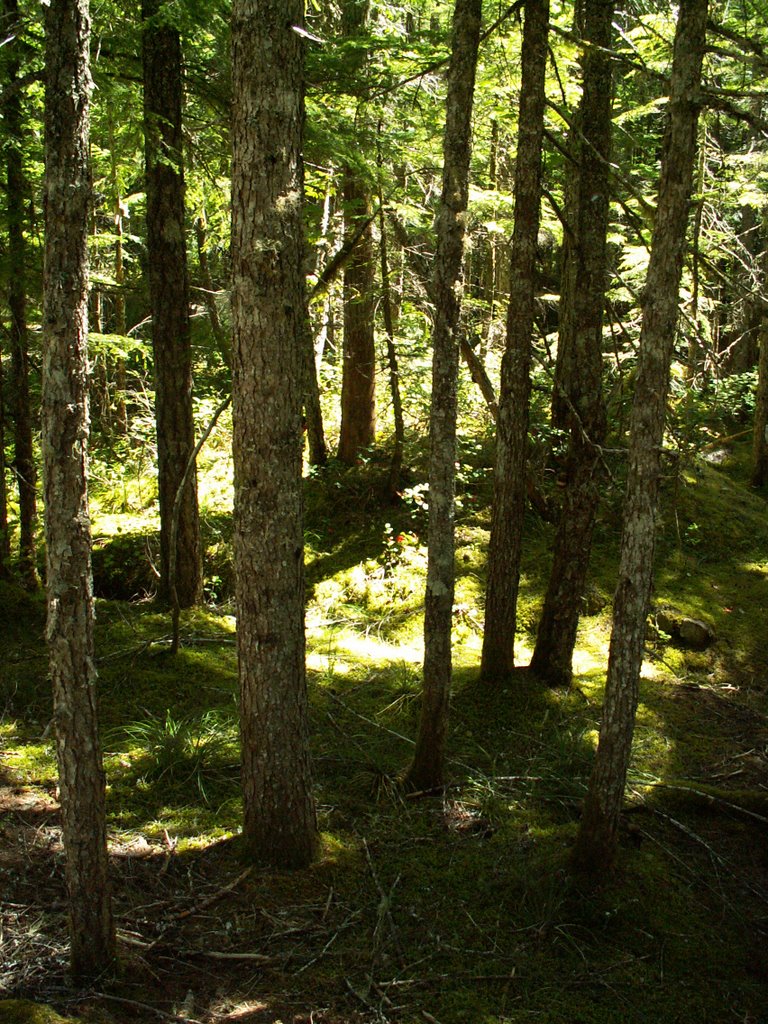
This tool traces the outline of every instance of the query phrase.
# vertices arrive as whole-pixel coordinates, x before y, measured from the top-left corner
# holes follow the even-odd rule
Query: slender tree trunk
[[[303,338],[303,360],[304,372],[303,403],[308,442],[309,463],[313,466],[325,466],[328,455],[326,446],[317,369],[311,323],[307,310]]]
[[[603,478],[600,447],[606,432],[606,414],[602,391],[602,336],[606,279],[606,247],[610,191],[609,165],[611,142],[612,59],[608,52],[612,39],[613,4],[608,0],[585,0],[583,86],[576,145],[579,167],[572,225],[574,237],[570,240],[564,276],[570,280],[561,304],[560,346],[571,354],[560,382],[565,400],[564,421],[570,432],[566,469],[566,486],[555,543],[552,567],[531,663],[532,672],[551,685],[566,685],[571,681],[573,656]]]
[[[235,465],[235,544],[245,845],[254,861],[281,867],[305,867],[313,858],[316,845],[316,824],[308,747],[304,622],[304,585],[301,480],[302,453],[301,414],[306,314],[302,212],[303,57],[301,37],[293,28],[303,26],[303,0],[234,0],[232,13],[233,103],[232,243],[233,255],[233,450]]]
[[[758,380],[756,397],[753,436],[753,464],[751,482],[753,487],[764,487],[768,481],[768,311],[762,309],[759,339]],[[762,263],[766,272],[763,277],[763,281],[768,280],[768,253],[764,253]]]
[[[19,570],[22,581],[27,588],[36,589],[39,585],[36,566],[37,474],[34,457],[31,405],[30,401],[26,282],[26,243],[24,231],[25,187],[23,166],[22,109],[22,93],[17,87],[19,72],[18,39],[17,34],[20,30],[18,0],[4,0],[5,30],[7,36],[9,96],[4,105],[3,117],[6,134],[6,170],[8,221],[10,340],[12,379],[14,433],[14,456],[13,467],[17,482],[19,499]]]
[[[6,472],[5,445],[5,411],[4,388],[4,372],[2,351],[0,349],[0,579],[9,579],[11,572],[11,559],[10,536],[8,518],[8,502]]]
[[[696,148],[702,62],[706,39],[707,0],[682,0],[676,32],[669,104],[669,124],[664,144],[658,202],[644,299],[638,371],[632,412],[628,474],[618,582],[614,598],[613,624],[603,714],[598,748],[573,857],[574,868],[597,878],[613,865],[616,856],[618,827],[632,742],[649,599],[653,573],[654,529],[671,358],[678,314],[678,300]]]
[[[514,644],[524,515],[527,489],[526,474],[531,348],[535,308],[536,258],[541,196],[541,163],[549,10],[548,0],[527,0],[522,49],[522,77],[515,182],[515,215],[510,272],[510,294],[497,421],[497,448],[481,674],[485,680],[498,677],[514,668]]]
[[[354,464],[362,450],[374,444],[376,427],[375,385],[376,381],[376,360],[374,322],[375,306],[374,286],[375,276],[375,258],[372,227],[371,198],[367,187],[354,167],[346,167],[343,172],[343,195],[346,244],[356,237],[351,254],[344,265],[343,286],[343,348],[341,417],[338,458],[349,465]],[[346,38],[355,39],[365,29],[370,5],[369,0],[344,0],[342,7],[342,32]],[[357,73],[363,73],[365,59],[362,53],[355,58]]]
[[[387,485],[388,495],[391,501],[396,501],[401,487],[401,478],[405,432],[395,335],[392,297],[386,227],[383,196],[380,191],[379,198],[380,259],[382,282],[382,311],[386,335],[387,353],[395,431],[393,451]]]
[[[115,291],[114,298],[114,333],[124,338],[127,333],[123,233],[124,235],[123,221],[124,211],[118,176],[118,156],[117,143],[114,128],[114,108],[109,104],[110,173],[114,204],[115,249],[114,262]],[[121,354],[115,359],[116,413],[116,430],[121,435],[127,434],[128,426],[125,395],[126,389],[126,369],[125,360]]]
[[[361,451],[374,443],[376,423],[375,391],[376,363],[374,328],[375,297],[374,292],[375,266],[371,221],[370,198],[355,172],[348,169],[344,172],[343,199],[348,235],[356,232],[360,221],[367,222],[344,268],[344,306],[341,420],[338,456],[343,462],[354,464]]]
[[[195,443],[192,398],[192,377],[182,151],[182,83],[181,42],[178,30],[162,19],[161,0],[142,0],[145,150],[147,206],[147,236],[155,382],[158,465],[158,485],[161,527],[161,595],[168,600],[174,587],[180,607],[192,606],[202,598],[202,575],[196,476],[193,472],[185,491],[180,513],[175,580],[170,579],[171,518],[177,491]]]
[[[214,288],[207,252],[206,225],[204,217],[200,216],[195,221],[195,233],[201,284],[203,291],[205,304],[211,329],[216,347],[225,365],[231,369],[232,357],[229,337],[221,323],[215,298],[216,292]]]
[[[114,955],[114,934],[110,907],[105,819],[105,783],[98,732],[95,684],[90,526],[87,499],[87,449],[89,430],[87,368],[87,240],[90,199],[88,164],[89,101],[91,86],[89,67],[89,12],[87,0],[59,0],[45,8],[46,48],[45,180],[46,229],[44,267],[43,452],[48,614],[47,635],[53,690],[63,834],[69,902],[72,971],[77,979],[94,979],[108,967]]]
[[[462,267],[471,147],[471,120],[482,11],[482,0],[455,0],[451,58],[448,80],[444,142],[443,186],[438,214],[434,290],[436,303],[433,336],[433,360],[430,435],[428,558],[424,627],[425,649],[422,707],[414,757],[405,779],[406,785],[418,790],[431,790],[443,786],[452,666],[451,650],[452,618],[455,575],[454,556],[454,515],[459,325],[463,285]]]

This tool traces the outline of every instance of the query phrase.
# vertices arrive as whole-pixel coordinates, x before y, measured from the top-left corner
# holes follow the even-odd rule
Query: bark
[[[303,25],[303,0],[234,0],[232,22],[234,108],[233,112],[232,237],[233,260],[233,450],[235,466],[235,545],[245,846],[253,861],[280,867],[301,867],[312,861],[316,846],[316,824],[308,746],[304,621],[304,581],[301,485],[302,455],[301,414],[306,304],[304,292],[302,202],[303,57],[301,36],[292,29]]]
[[[768,481],[768,314],[763,313],[761,325],[759,348],[758,377],[753,434],[753,463],[751,481],[753,487],[764,487]],[[764,262],[768,263],[768,258]]]
[[[200,278],[204,301],[214,342],[225,366],[231,369],[232,359],[229,337],[221,323],[216,302],[216,291],[214,287],[207,252],[206,224],[204,218],[201,216],[195,219],[195,232]]]
[[[395,335],[393,308],[386,226],[383,197],[380,192],[379,199],[380,258],[382,282],[381,304],[386,336],[387,354],[395,431],[393,453],[388,478],[387,488],[389,500],[396,501],[400,492],[405,431]]]
[[[2,352],[0,349],[0,579],[6,579],[10,577],[11,554],[8,518],[8,501],[6,477],[5,436],[4,372]]]
[[[19,79],[18,32],[20,28],[18,0],[4,0],[5,30],[8,37],[8,85],[11,90],[2,114],[7,135],[6,148],[6,177],[8,216],[8,230],[10,338],[14,440],[13,468],[17,483],[19,499],[19,572],[24,586],[35,590],[39,585],[36,565],[37,477],[33,444],[32,415],[30,399],[26,285],[26,243],[24,230],[25,188],[23,165],[23,136],[22,91],[14,88]]]
[[[341,417],[338,458],[349,465],[354,464],[362,450],[374,444],[376,427],[375,385],[376,381],[376,361],[374,323],[375,307],[374,285],[375,275],[375,259],[372,226],[371,200],[367,186],[356,169],[347,166],[343,173],[343,195],[346,243],[352,236],[359,235],[344,266],[343,289],[343,347]],[[344,0],[342,8],[342,32],[346,38],[355,39],[365,28],[369,11],[369,0]],[[353,70],[362,75],[365,56],[362,52],[355,60]]]
[[[632,414],[628,473],[618,581],[614,599],[613,625],[603,713],[598,748],[573,857],[574,867],[597,878],[615,863],[618,827],[633,734],[648,605],[652,580],[655,533],[654,527],[671,358],[678,313],[678,300],[696,147],[702,61],[706,38],[707,0],[685,0],[680,6],[670,84],[669,123],[664,143],[658,201],[644,298],[638,370]]]
[[[356,232],[360,222],[367,223],[345,264],[343,281],[344,303],[341,420],[338,456],[345,463],[353,465],[361,451],[374,443],[376,426],[375,381],[376,361],[374,327],[375,298],[374,293],[375,266],[371,220],[370,197],[355,171],[348,169],[344,173],[343,197],[348,236]]]
[[[192,401],[192,377],[182,151],[182,73],[180,32],[162,20],[161,0],[142,0],[145,152],[147,207],[147,239],[155,385],[159,502],[161,525],[161,596],[169,600],[174,585],[180,607],[189,607],[202,599],[202,576],[196,476],[193,472],[183,497],[179,524],[175,580],[170,580],[172,511],[179,484],[195,442]]]
[[[125,338],[127,331],[125,291],[123,204],[119,188],[117,150],[115,131],[114,110],[111,103],[109,109],[110,173],[114,202],[113,212],[115,233],[114,276],[115,280],[114,309],[114,333]],[[128,430],[126,400],[126,370],[125,359],[119,355],[115,362],[115,380],[116,392],[115,407],[116,415],[115,424],[118,435],[126,435]]]
[[[583,91],[578,122],[578,170],[571,225],[572,237],[567,242],[559,346],[568,353],[560,383],[565,406],[562,418],[570,433],[566,465],[566,487],[554,546],[553,561],[530,670],[550,685],[569,685],[572,675],[572,661],[603,477],[600,447],[605,438],[606,415],[602,389],[602,339],[606,278],[606,239],[609,220],[612,80],[612,58],[608,53],[612,40],[613,2],[587,0],[584,15]]]
[[[424,627],[425,649],[422,706],[414,758],[405,778],[406,784],[417,790],[432,790],[443,785],[452,664],[451,653],[452,613],[455,575],[454,556],[454,513],[459,323],[463,285],[462,268],[471,147],[471,120],[482,9],[481,0],[455,0],[451,56],[447,91],[442,194],[438,213],[434,289],[436,303],[433,336],[433,360],[430,435],[428,558]]]
[[[87,0],[62,0],[45,8],[46,45],[45,190],[46,227],[44,264],[43,449],[48,618],[47,633],[57,739],[62,826],[69,902],[72,971],[77,979],[94,979],[108,967],[114,955],[114,934],[110,907],[105,820],[105,785],[98,731],[93,646],[93,608],[90,525],[87,500],[87,447],[89,431],[87,369],[87,239],[90,199],[88,168],[88,118],[91,83],[89,68],[89,13]]]
[[[541,165],[549,9],[548,0],[529,0],[526,6],[522,51],[522,76],[519,119],[519,135],[515,177],[515,214],[510,273],[510,292],[505,353],[503,357],[497,419],[497,447],[481,674],[484,679],[496,678],[514,668],[514,644],[524,515],[526,498],[526,464],[530,386],[531,345],[535,312],[536,256],[540,214]]]

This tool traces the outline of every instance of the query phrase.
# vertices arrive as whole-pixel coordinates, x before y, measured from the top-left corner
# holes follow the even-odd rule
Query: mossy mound
[[[49,1006],[24,1000],[1,1000],[0,1005],[0,1024],[76,1024],[72,1018],[66,1018],[61,1016]]]

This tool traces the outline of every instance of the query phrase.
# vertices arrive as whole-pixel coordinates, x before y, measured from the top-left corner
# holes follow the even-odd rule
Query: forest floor
[[[140,1021],[264,1024],[461,1024],[643,1022],[764,1024],[768,1019],[768,527],[765,498],[746,487],[743,452],[726,452],[716,467],[700,459],[677,463],[665,484],[654,605],[705,621],[716,637],[706,650],[686,649],[650,625],[618,871],[597,890],[582,889],[567,867],[596,741],[607,654],[621,494],[609,494],[603,508],[571,689],[546,690],[522,668],[493,687],[477,683],[490,497],[490,453],[480,444],[462,451],[449,786],[440,797],[408,798],[397,785],[411,752],[418,713],[425,548],[423,504],[416,484],[398,509],[379,501],[372,464],[349,472],[335,467],[307,481],[308,657],[313,752],[321,842],[320,858],[310,870],[291,875],[247,868],[239,851],[237,679],[227,515],[206,515],[209,608],[184,615],[180,653],[169,654],[169,616],[139,592],[152,570],[146,535],[97,515],[98,661],[119,971],[83,992],[67,986],[67,925],[41,600],[4,585],[0,591],[0,813],[0,998],[43,1000],[68,1017],[107,1024]],[[529,514],[516,657],[527,662],[548,569],[552,527]]]

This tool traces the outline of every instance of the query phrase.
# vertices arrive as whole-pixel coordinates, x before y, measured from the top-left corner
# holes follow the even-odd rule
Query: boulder
[[[715,635],[711,628],[703,621],[683,616],[668,609],[661,609],[656,614],[656,625],[658,630],[668,635],[676,642],[697,650],[704,650],[715,641]]]

